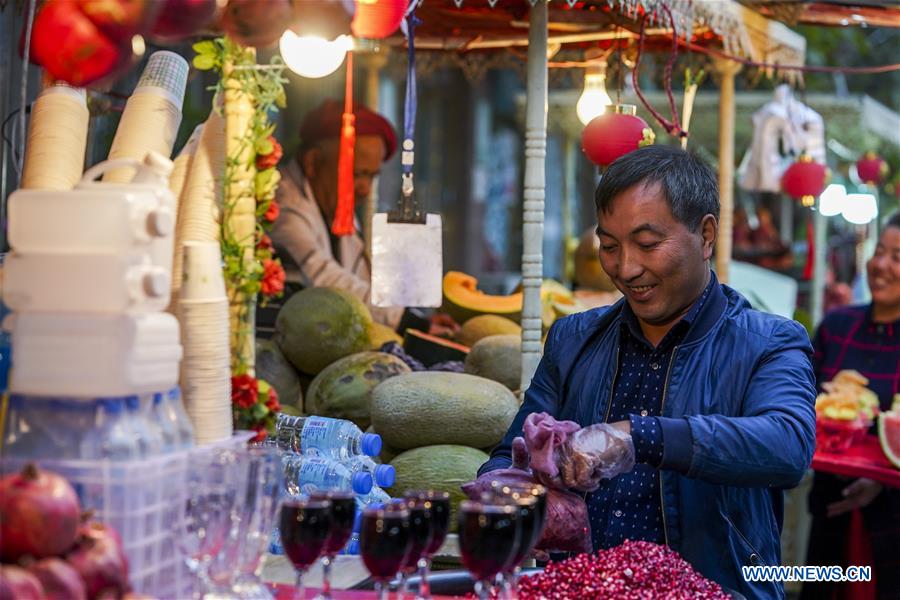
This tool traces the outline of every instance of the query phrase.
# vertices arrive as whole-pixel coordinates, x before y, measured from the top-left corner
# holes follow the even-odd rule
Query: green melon
[[[521,382],[521,337],[517,335],[493,335],[481,339],[472,348],[465,361],[465,372],[474,375],[487,378],[502,384],[511,390],[519,390]]]
[[[310,414],[351,420],[364,430],[370,426],[370,399],[372,391],[377,385],[391,377],[410,372],[410,368],[400,359],[392,355],[379,352],[362,352],[345,357],[333,363],[320,372],[311,383],[306,396],[306,409]]]
[[[510,319],[496,315],[485,314],[477,316],[470,319],[463,323],[456,337],[456,341],[462,344],[470,347],[474,345],[483,338],[494,335],[509,334],[521,336],[521,326]]]
[[[298,370],[313,375],[317,374],[328,365],[343,357],[370,349],[372,319],[369,310],[361,300],[344,291],[330,288],[308,288],[295,294],[284,304],[277,316],[275,340],[282,352]]]
[[[284,406],[293,406],[303,410],[303,397],[299,375],[296,370],[273,341],[264,339],[256,339],[256,360],[255,371],[256,377],[267,382],[276,390],[280,403]]]
[[[456,445],[431,445],[407,451],[394,458],[390,463],[396,469],[396,482],[389,490],[392,496],[397,497],[410,490],[428,490],[443,491],[450,494],[451,504],[451,530],[456,528],[456,511],[460,502],[466,498],[461,489],[462,485],[476,478],[478,469],[489,459],[488,455],[477,449]]]
[[[385,443],[399,449],[407,449],[439,444],[451,444],[482,448],[498,443],[506,432],[518,409],[518,401],[509,389],[494,381],[468,374],[448,372],[416,372],[395,376],[378,385],[372,393],[371,416],[373,427],[382,437]]]

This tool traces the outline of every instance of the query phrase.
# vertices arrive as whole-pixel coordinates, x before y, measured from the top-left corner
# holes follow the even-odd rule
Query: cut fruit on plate
[[[878,430],[879,438],[883,452],[888,459],[896,468],[900,469],[900,411],[895,410],[881,413],[878,418]]]

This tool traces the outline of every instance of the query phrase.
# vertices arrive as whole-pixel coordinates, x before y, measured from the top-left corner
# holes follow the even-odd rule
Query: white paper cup
[[[220,301],[226,299],[226,293],[222,267],[221,253],[219,244],[215,242],[206,242],[186,241],[184,245],[184,256],[183,279],[180,291],[180,300],[197,300]]]

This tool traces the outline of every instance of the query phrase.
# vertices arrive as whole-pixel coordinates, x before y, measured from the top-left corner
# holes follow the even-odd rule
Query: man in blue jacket
[[[511,428],[480,473],[510,466],[511,445],[529,414],[541,412],[585,426],[603,421],[631,435],[637,464],[629,471],[602,482],[601,487],[586,497],[594,548],[613,547],[628,539],[664,543],[675,549],[703,575],[750,598],[783,598],[783,584],[745,582],[741,566],[779,565],[784,488],[795,486],[809,467],[815,446],[815,382],[810,358],[812,350],[806,331],[796,322],[754,310],[739,293],[719,283],[709,268],[718,228],[719,203],[716,176],[699,158],[673,146],[646,146],[619,159],[605,172],[595,194],[602,266],[625,298],[616,304],[562,318],[550,329],[541,361]]]

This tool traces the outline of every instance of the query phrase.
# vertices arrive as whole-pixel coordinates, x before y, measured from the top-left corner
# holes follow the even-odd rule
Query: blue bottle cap
[[[163,394],[159,393],[157,393],[153,395],[153,402],[154,406],[162,404],[164,398]]]
[[[107,412],[116,414],[122,412],[126,406],[123,398],[106,398],[98,400],[98,405],[103,408]]]
[[[375,467],[374,478],[377,485],[383,488],[388,488],[393,486],[396,478],[396,471],[394,467],[390,465],[379,465]]]
[[[376,456],[381,452],[382,446],[382,440],[381,435],[369,433],[363,433],[361,440],[361,449],[364,454],[368,456]]]
[[[129,396],[125,398],[125,405],[130,409],[136,409],[140,408],[140,398],[137,396]]]
[[[358,472],[353,474],[351,482],[353,491],[359,494],[367,494],[371,491],[373,484],[372,475],[366,472]]]

